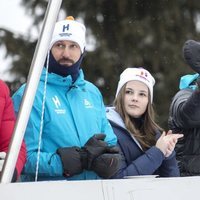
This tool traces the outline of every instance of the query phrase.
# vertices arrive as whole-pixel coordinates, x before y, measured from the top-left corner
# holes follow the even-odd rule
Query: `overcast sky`
[[[0,26],[1,28],[5,28],[11,31],[16,31],[16,33],[26,34],[28,32],[28,28],[29,28],[31,24],[31,20],[30,19],[25,13],[25,11],[23,7],[21,7],[20,2],[20,0],[1,0],[0,11]],[[9,68],[9,60],[6,60],[4,57],[5,52],[1,47],[0,52],[0,79],[5,80],[10,80],[11,78],[8,73],[4,72]]]
[[[29,16],[29,15],[25,13],[25,11],[24,7],[20,5],[21,1],[22,0],[0,0],[1,1],[0,8],[0,26],[1,28],[5,28],[10,31],[15,32],[18,34],[30,35],[30,31],[29,28],[30,28],[32,24],[32,20]],[[5,71],[9,70],[10,64],[10,59],[5,59],[4,56],[5,55],[5,51],[1,46],[0,51],[0,79],[4,80],[8,80],[12,81],[12,78],[9,73]],[[31,29],[31,34],[32,38],[37,39],[38,35],[38,30],[34,29]],[[65,15],[62,11],[59,12],[59,16],[58,18],[59,20],[64,19]]]
[[[29,15],[25,13],[25,11],[24,7],[20,5],[21,1],[22,0],[1,0],[0,9],[0,27],[8,29],[9,31],[16,32],[16,34],[20,34],[29,35],[27,34],[28,32],[30,36],[29,29],[32,24],[32,20],[29,16]],[[5,71],[9,70],[10,64],[10,59],[4,59],[5,51],[1,46],[0,51],[0,79],[4,80],[8,80],[12,81],[13,78]],[[95,40],[90,34],[90,36],[87,40],[87,44],[86,49],[90,51],[94,49],[95,44]],[[39,33],[36,30],[32,29],[31,34],[32,38],[37,38]],[[63,19],[66,17],[64,12],[60,11],[58,17],[59,20]],[[81,21],[82,23],[81,19],[76,19]]]

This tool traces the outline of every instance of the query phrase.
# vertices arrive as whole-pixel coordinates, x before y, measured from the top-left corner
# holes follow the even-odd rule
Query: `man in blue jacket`
[[[47,57],[35,98],[25,134],[25,142],[27,146],[27,162],[24,169],[22,178],[24,181],[43,180],[80,180],[89,179],[110,178],[118,169],[120,161],[120,156],[118,150],[115,146],[117,140],[109,123],[106,117],[104,104],[99,90],[91,83],[85,80],[81,65],[85,48],[85,26],[79,22],[75,21],[73,17],[69,17],[56,23]],[[18,113],[25,87],[24,84],[13,96],[14,105],[16,113]],[[42,116],[42,107],[44,104],[44,116]]]

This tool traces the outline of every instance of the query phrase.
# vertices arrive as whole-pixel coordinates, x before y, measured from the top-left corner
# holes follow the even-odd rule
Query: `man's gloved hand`
[[[62,162],[63,168],[64,173],[62,174],[66,177],[70,177],[77,174],[80,174],[83,170],[81,159],[81,155],[80,152],[82,151],[81,148],[74,146],[72,147],[70,147],[58,148],[56,153],[60,156]]]
[[[6,154],[5,152],[0,152],[0,173],[2,171],[3,165],[5,160]]]
[[[195,72],[200,73],[200,42],[199,42],[192,40],[187,40],[184,45],[183,48],[183,56],[186,62]]]
[[[64,174],[62,174],[66,177],[70,177],[77,174],[81,173],[84,169],[89,170],[93,170],[91,167],[94,160],[104,153],[110,153],[114,155],[119,150],[114,146],[108,146],[108,145],[104,140],[106,136],[105,134],[96,134],[90,138],[82,148],[76,146],[70,147],[59,148],[57,149],[57,153],[61,158],[61,159],[63,166]]]
[[[98,174],[101,178],[107,179],[111,177],[115,174],[116,174],[119,169],[121,161],[121,155],[118,150],[119,149],[115,148],[116,149],[116,153],[106,153],[101,155],[93,161],[91,168],[91,170],[92,170]]]
[[[90,138],[82,148],[83,152],[84,152],[87,154],[83,157],[82,155],[82,158],[88,159],[86,160],[82,159],[84,164],[83,164],[85,169],[90,170],[91,170],[91,166],[94,159],[95,159],[101,155],[105,153],[109,153],[113,151],[115,151],[112,146],[108,146],[108,145],[104,140],[106,136],[105,134],[99,133],[101,134],[96,134]]]

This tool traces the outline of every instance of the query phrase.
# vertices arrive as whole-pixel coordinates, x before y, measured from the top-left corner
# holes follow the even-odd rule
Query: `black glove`
[[[63,166],[64,173],[62,174],[66,177],[70,177],[76,174],[82,173],[83,169],[89,170],[92,170],[91,167],[93,160],[105,153],[116,153],[116,147],[112,146],[108,146],[108,144],[107,143],[103,141],[107,135],[103,134],[96,134],[89,139],[84,146],[85,147],[80,148],[76,146],[70,147],[66,147],[57,149],[57,153],[61,158],[61,159]]]
[[[195,72],[200,73],[200,43],[196,41],[192,40],[187,40],[184,45],[183,48],[183,56],[186,62]]]
[[[92,164],[91,169],[95,172],[102,178],[103,178],[107,179],[111,177],[115,174],[116,174],[119,169],[121,161],[121,157],[120,153],[106,153],[99,156],[99,157],[94,160]]]
[[[83,167],[88,170],[92,169],[91,168],[92,163],[94,159],[98,157],[98,156],[111,150],[112,152],[112,147],[109,147],[107,143],[104,140],[106,136],[105,134],[96,134],[90,138],[82,148],[83,152],[87,153],[86,154],[85,156],[82,156],[83,160],[82,158]],[[88,160],[84,160],[84,158],[86,159]]]
[[[63,168],[63,176],[68,177],[70,177],[74,175],[79,174],[83,171],[83,168],[81,160],[81,152],[82,152],[81,148],[74,146],[72,147],[66,147],[57,149],[57,152],[56,152],[60,157],[62,162]]]

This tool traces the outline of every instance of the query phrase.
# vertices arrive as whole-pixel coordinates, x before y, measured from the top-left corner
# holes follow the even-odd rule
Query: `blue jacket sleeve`
[[[104,105],[103,100],[102,101],[102,113],[101,111],[102,117],[101,115],[102,123],[102,128],[101,126],[102,133],[105,133],[106,135],[105,141],[110,145],[116,145],[117,143],[117,137],[114,133],[111,125],[106,116],[106,109]]]
[[[25,141],[27,148],[27,161],[25,165],[23,173],[27,174],[28,175],[34,176],[36,171],[36,167],[38,152],[38,145],[40,132],[41,110],[41,108],[39,108],[34,104],[32,108],[32,110],[29,119],[25,133]],[[54,151],[50,152],[45,152],[45,149],[43,149],[43,143],[41,143],[39,166],[39,171],[38,173],[43,176],[62,176],[63,169],[62,168],[62,164],[60,158]],[[14,106],[16,114],[18,113],[20,104],[22,98],[23,92],[23,90],[19,90],[13,97]]]
[[[168,157],[163,160],[162,164],[159,168],[158,170],[158,174],[162,177],[176,177],[180,176],[180,172],[177,164],[176,155],[175,151],[173,151],[173,153]]]
[[[144,152],[144,154],[140,156],[136,159],[132,161],[129,165],[127,164],[124,156],[122,152],[121,152],[123,160],[122,158],[122,160],[121,167],[117,174],[116,174],[114,178],[122,178],[125,176],[147,175],[153,174],[161,165],[164,159],[164,155],[159,149],[154,146]]]

